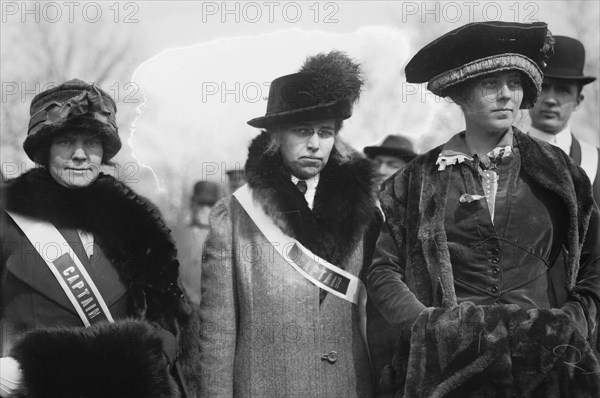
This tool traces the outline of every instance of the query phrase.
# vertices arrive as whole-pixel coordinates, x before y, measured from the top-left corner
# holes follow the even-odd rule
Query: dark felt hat
[[[277,78],[271,83],[267,105],[266,115],[249,120],[248,125],[259,128],[270,128],[282,124],[313,120],[332,119],[348,119],[352,114],[352,106],[357,101],[363,83],[361,78],[359,65],[343,53],[338,51],[333,51],[327,54],[319,54],[308,58],[298,73],[291,74]]]
[[[207,181],[199,181],[194,184],[192,199],[192,203],[200,205],[204,205],[211,206],[215,204],[221,197],[221,189],[219,184],[215,182]]]
[[[435,94],[443,97],[447,96],[448,88],[473,78],[500,71],[517,70],[523,73],[526,78],[524,85],[524,96],[521,108],[528,108],[533,106],[540,92],[543,78],[541,69],[552,50],[552,37],[545,22],[537,22],[529,24],[496,21],[471,23],[449,32],[425,46],[410,60],[405,69],[407,82],[412,83],[428,83],[427,88]]]
[[[90,84],[78,79],[72,79],[58,86],[42,92],[35,96],[30,107],[30,118],[27,136],[23,145],[25,151],[30,159],[36,161],[39,151],[46,148],[54,135],[62,130],[71,129],[89,130],[101,134],[104,152],[103,159],[108,161],[119,151],[122,145],[118,132],[116,121],[116,104],[109,94],[95,84]]]
[[[409,139],[400,135],[386,135],[379,144],[371,146],[366,146],[363,150],[366,156],[372,159],[373,158],[378,155],[387,155],[405,158],[409,160],[417,156],[413,149],[413,145]]]
[[[596,77],[590,76],[585,76],[583,72],[585,63],[585,50],[583,44],[576,39],[564,36],[554,36],[555,41],[554,48],[554,55],[548,59],[547,66],[543,71],[545,77],[577,81],[585,85],[596,80]]]

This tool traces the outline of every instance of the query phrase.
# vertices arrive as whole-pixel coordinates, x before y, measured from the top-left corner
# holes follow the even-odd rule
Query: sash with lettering
[[[90,276],[79,259],[61,233],[51,223],[42,221],[11,212],[6,211],[27,237],[55,277],[86,327],[96,322],[103,320],[114,321],[104,300]],[[57,253],[53,250],[44,250],[50,242],[53,248],[59,248]]]
[[[299,273],[305,278],[318,287],[334,295],[357,305],[360,297],[365,289],[364,284],[355,276],[330,263],[311,252],[298,241],[282,232],[264,211],[261,206],[252,199],[251,191],[247,184],[240,188],[233,194],[258,228],[264,235],[278,253]]]

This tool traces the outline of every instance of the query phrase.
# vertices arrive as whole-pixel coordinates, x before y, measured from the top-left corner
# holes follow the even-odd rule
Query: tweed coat
[[[203,259],[201,307],[201,392],[208,397],[372,397],[372,380],[369,359],[361,331],[360,316],[363,309],[330,294],[323,296],[318,288],[303,277],[280,257],[235,198],[231,196],[219,201],[212,210],[209,236],[206,243]],[[263,155],[268,143],[268,135],[264,132],[251,143],[246,168],[246,177],[254,198],[282,231],[297,239],[314,253],[358,276],[364,261],[365,232],[370,224],[381,222],[376,205],[372,165],[360,156],[343,164],[338,161],[334,152],[320,175],[313,210],[309,209],[303,196],[291,182],[289,171],[282,165],[279,155]],[[326,355],[337,353],[336,361],[328,361]]]
[[[457,302],[444,223],[449,174],[437,171],[436,159],[441,150],[441,146],[419,157],[385,184],[381,197],[382,207],[386,216],[385,226],[397,249],[400,266],[375,261],[368,271],[368,284],[369,296],[386,319],[397,328],[399,338],[409,339],[415,329],[415,319],[419,321],[428,333],[430,326],[436,326],[430,319],[434,307],[456,311]],[[549,278],[554,290],[554,296],[551,300],[552,307],[578,309],[569,312],[575,322],[570,324],[570,334],[575,324],[584,332],[584,337],[591,337],[598,323],[597,319],[600,285],[600,221],[598,208],[593,202],[589,180],[581,169],[562,150],[534,139],[515,129],[514,137],[520,150],[523,174],[534,184],[561,203],[563,216],[568,229],[561,253],[549,272]],[[422,342],[420,336],[412,338]]]
[[[2,332],[0,347],[3,356],[9,355],[17,358],[24,373],[24,394],[28,397],[58,396],[65,397],[90,397],[113,396],[119,392],[128,397],[180,397],[180,390],[163,357],[165,352],[176,355],[191,395],[195,396],[198,369],[197,338],[199,328],[196,312],[178,286],[178,264],[174,242],[158,211],[150,202],[110,176],[102,174],[88,187],[77,190],[65,188],[56,183],[45,168],[37,168],[7,182],[2,190],[3,206],[0,219],[2,251],[0,267],[0,324]],[[78,227],[94,235],[94,256],[89,261],[90,271],[103,295],[116,322],[111,324],[101,322],[85,328],[62,289],[23,232],[5,212],[4,207],[8,210],[54,224],[65,237],[83,263],[87,261],[81,245],[74,245]],[[65,234],[69,231],[76,234],[72,241]],[[162,346],[167,342],[174,345],[173,350]]]

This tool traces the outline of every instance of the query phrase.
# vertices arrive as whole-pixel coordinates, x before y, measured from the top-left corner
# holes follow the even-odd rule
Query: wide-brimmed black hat
[[[585,63],[585,50],[583,44],[576,39],[564,36],[554,36],[555,41],[554,48],[554,55],[548,59],[546,68],[543,71],[545,77],[577,81],[585,85],[596,80],[596,77],[590,76],[585,76],[583,72]]]
[[[371,158],[371,159],[378,155],[386,155],[400,157],[409,160],[417,156],[413,149],[413,145],[409,139],[400,135],[386,135],[379,144],[364,147],[363,151],[367,157]]]
[[[95,84],[90,84],[78,79],[72,79],[56,87],[44,91],[35,96],[30,107],[30,118],[27,136],[23,145],[25,152],[31,160],[36,161],[39,151],[49,145],[50,140],[56,133],[68,128],[93,131],[101,135],[103,144],[103,160],[109,160],[119,151],[122,145],[118,132],[116,121],[116,104],[110,95]]]
[[[270,128],[278,125],[304,121],[330,119],[348,119],[352,114],[352,106],[357,101],[363,83],[360,74],[360,66],[340,51],[333,51],[327,54],[319,54],[308,58],[298,73],[291,74],[277,78],[271,83],[267,105],[266,115],[249,120],[248,125],[259,128]]]
[[[427,88],[436,95],[446,97],[449,88],[473,78],[500,71],[517,70],[523,73],[527,80],[523,82],[524,96],[521,108],[530,108],[535,102],[540,92],[543,78],[541,69],[552,50],[552,37],[545,22],[537,22],[530,24],[497,21],[470,23],[449,32],[425,46],[410,60],[405,69],[407,82],[412,83],[428,83]]]

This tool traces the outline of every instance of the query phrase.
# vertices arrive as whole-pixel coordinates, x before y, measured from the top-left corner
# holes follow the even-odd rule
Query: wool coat
[[[174,242],[158,211],[150,202],[110,176],[101,174],[90,186],[77,190],[65,188],[56,183],[45,168],[37,168],[7,182],[2,190],[1,231],[2,255],[0,265],[0,312],[2,356],[10,355],[17,359],[23,372],[23,392],[26,397],[104,397],[117,395],[127,397],[181,397],[179,383],[184,379],[191,396],[196,396],[198,368],[197,336],[200,331],[196,312],[178,285],[178,264]],[[51,223],[63,234],[94,279],[115,319],[115,323],[100,322],[85,328],[54,276],[23,232],[3,209]],[[94,256],[88,260],[77,240],[77,228],[89,232],[94,236]],[[42,250],[50,249],[51,243],[42,244]]]
[[[367,397],[373,394],[372,378],[368,354],[361,331],[364,327],[364,301],[359,307],[331,294],[323,295],[317,287],[302,276],[277,253],[233,195],[217,203],[211,212],[211,226],[203,257],[201,308],[201,392],[208,397]],[[262,133],[251,143],[246,168],[246,177],[254,199],[279,228],[289,236],[294,237],[315,254],[358,277],[363,265],[366,240],[372,246],[375,236],[366,233],[382,221],[377,208],[372,165],[359,155],[346,162],[340,162],[334,149],[326,166],[321,172],[312,211],[304,197],[291,181],[289,171],[284,167],[278,154],[265,155],[269,140],[267,133]]]
[[[489,351],[499,355],[489,363],[502,363],[514,390],[504,386],[502,390],[518,393],[517,381],[511,377],[520,371],[535,375],[545,358],[537,357],[526,350],[529,346],[512,347],[508,342],[517,343],[524,328],[528,334],[541,318],[549,327],[537,330],[533,342],[558,335],[562,344],[575,344],[594,370],[598,365],[585,338],[591,337],[598,323],[597,308],[600,302],[600,220],[597,206],[593,202],[589,180],[581,169],[561,150],[531,138],[515,129],[514,137],[521,153],[521,172],[529,181],[558,202],[568,229],[556,262],[549,270],[549,280],[553,293],[550,298],[551,307],[569,309],[570,318],[566,318],[564,312],[549,309],[545,312],[525,313],[509,306],[474,310],[465,303],[457,303],[445,227],[445,213],[450,173],[439,172],[435,161],[441,151],[441,146],[419,157],[385,184],[381,196],[382,207],[386,216],[385,229],[388,238],[393,242],[400,265],[375,260],[367,273],[369,296],[383,316],[396,329],[399,345],[394,369],[396,379],[407,383],[407,396],[426,396],[440,386],[445,377],[453,376],[458,381],[445,391],[454,391],[467,379],[480,382],[488,377],[482,372],[474,372],[463,379],[470,357],[458,353],[467,351],[476,358],[487,342],[493,348]],[[495,324],[498,328],[471,341],[472,330],[452,329],[465,313],[474,314],[473,324],[483,330]],[[521,368],[507,358],[516,353],[532,360]],[[451,361],[456,368],[445,368],[444,361]],[[541,396],[561,396],[543,392]],[[448,396],[438,390],[436,396]],[[446,332],[459,330],[456,334]],[[487,341],[482,336],[491,336]],[[487,369],[482,365],[477,370]],[[380,252],[379,257],[387,255]]]

